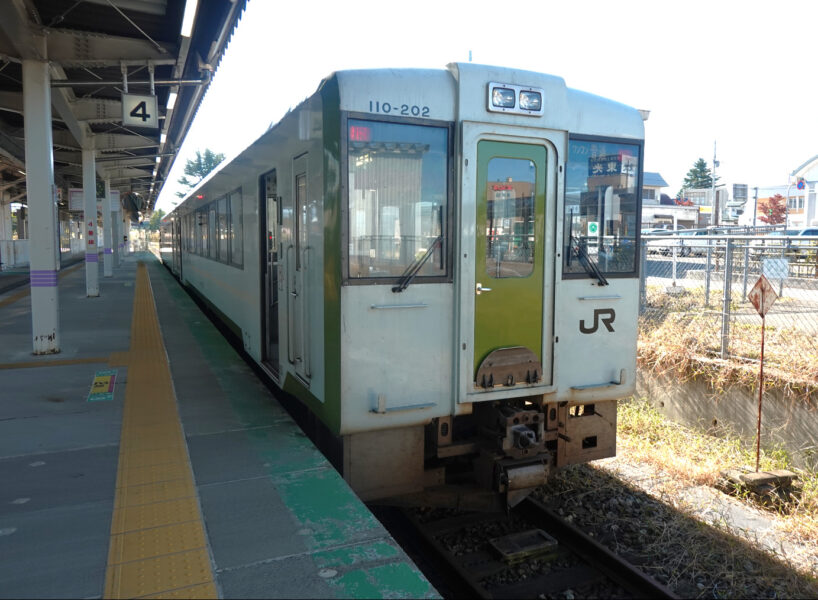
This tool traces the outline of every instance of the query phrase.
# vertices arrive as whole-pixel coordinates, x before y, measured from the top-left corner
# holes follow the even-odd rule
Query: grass
[[[639,329],[638,362],[639,367],[657,374],[672,375],[679,381],[698,380],[707,382],[716,393],[735,385],[757,391],[758,379],[758,363],[760,356],[761,322],[756,323],[733,320],[730,329],[730,359],[721,360],[721,292],[711,293],[710,310],[703,308],[703,296],[687,292],[674,295],[658,293],[654,286],[648,286],[648,305],[640,318]],[[814,335],[798,327],[767,325],[765,337],[765,388],[779,388],[788,396],[800,398],[812,405],[818,405],[818,346]],[[746,303],[732,306],[731,311],[752,314],[753,308]],[[796,303],[792,298],[782,298],[777,308]]]
[[[618,414],[618,452],[632,459],[658,467],[681,483],[714,486],[718,483],[720,471],[728,468],[755,464],[755,445],[739,438],[722,428],[714,435],[694,430],[667,419],[644,398],[619,403]],[[793,465],[787,452],[780,448],[761,449],[760,470],[786,469],[798,473],[801,489],[799,497],[794,498],[788,506],[779,508],[779,518],[786,529],[803,540],[818,540],[818,472],[801,470]]]

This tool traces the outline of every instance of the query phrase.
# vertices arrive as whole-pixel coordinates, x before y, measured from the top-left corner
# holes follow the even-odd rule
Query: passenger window
[[[635,274],[636,268],[639,202],[640,145],[608,141],[570,139],[566,173],[564,215],[564,255],[563,274],[593,274],[594,269],[607,274]]]
[[[349,278],[396,278],[426,258],[416,277],[446,275],[448,192],[448,128],[349,119],[348,130]]]
[[[535,214],[536,167],[534,162],[526,159],[493,158],[488,162],[486,187],[487,193],[486,236],[486,275],[496,278],[526,277],[532,273],[534,266],[535,234],[534,230]]]

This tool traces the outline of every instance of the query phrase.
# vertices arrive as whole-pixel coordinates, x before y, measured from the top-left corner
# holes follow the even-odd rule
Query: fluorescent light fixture
[[[155,162],[158,163],[161,161],[161,157],[160,156],[156,156],[155,158]]]
[[[198,4],[198,0],[186,0],[181,32],[181,36],[189,38],[191,35]]]
[[[166,140],[167,136],[165,133],[161,133],[160,136],[160,144],[164,144]]]
[[[172,90],[169,94],[167,103],[166,107],[169,111],[170,110],[174,108],[177,97],[177,92],[173,91]]]

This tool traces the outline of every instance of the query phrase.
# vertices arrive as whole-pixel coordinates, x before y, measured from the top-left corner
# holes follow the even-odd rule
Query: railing
[[[673,353],[755,362],[759,359],[761,318],[747,296],[763,272],[780,297],[766,315],[767,335],[765,363],[786,373],[794,381],[818,383],[818,236],[689,235],[643,236],[641,251],[640,312],[640,357],[661,362],[661,351],[671,360]]]

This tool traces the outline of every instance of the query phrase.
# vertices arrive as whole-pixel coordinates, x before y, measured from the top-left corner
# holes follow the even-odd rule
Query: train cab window
[[[493,278],[527,277],[533,272],[535,252],[535,233],[534,229],[535,215],[536,164],[531,160],[496,157],[490,160],[487,167],[486,238],[486,274]]]
[[[637,261],[637,236],[639,229],[639,179],[641,171],[641,145],[616,141],[584,138],[580,139],[570,138],[565,184],[563,275],[578,275],[596,277],[605,282],[604,275],[635,276]]]
[[[447,274],[447,256],[448,180],[449,126],[432,126],[348,119],[348,197],[349,219],[348,275],[352,279],[389,278],[393,280],[422,262],[416,278],[443,276]]]

